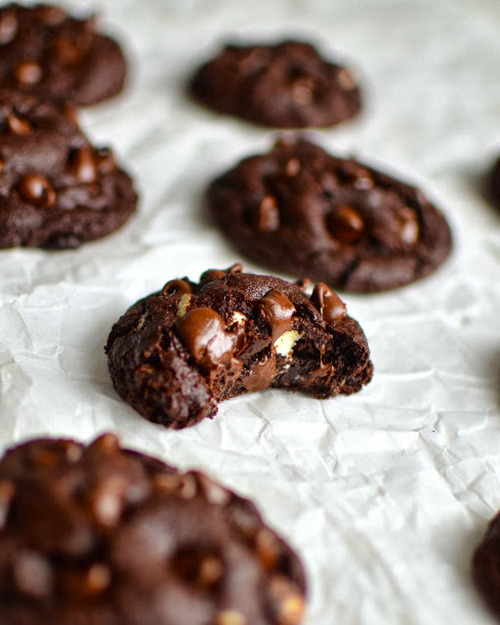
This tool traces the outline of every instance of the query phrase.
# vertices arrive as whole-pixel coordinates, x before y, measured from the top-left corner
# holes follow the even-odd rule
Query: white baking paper
[[[126,93],[112,101],[84,111],[80,121],[96,143],[111,145],[136,179],[142,198],[137,216],[120,232],[75,251],[8,250],[0,252],[0,444],[2,449],[36,435],[68,436],[87,441],[106,429],[119,432],[123,443],[185,468],[200,468],[257,503],[268,521],[293,543],[306,565],[309,583],[309,605],[305,625],[486,624],[494,622],[471,586],[470,557],[489,520],[500,507],[500,213],[482,196],[481,179],[500,147],[500,4],[499,0],[111,0],[91,2],[67,2],[74,11],[98,10],[106,27],[124,42],[133,68]],[[274,133],[203,110],[186,97],[182,88],[195,67],[228,40],[276,40],[295,35],[315,42],[328,57],[338,55],[355,68],[365,88],[365,111],[356,121],[312,136],[333,153],[353,154],[419,185],[439,204],[453,226],[455,248],[452,257],[436,274],[418,283],[387,294],[344,297],[351,315],[358,319],[367,334],[375,366],[374,381],[356,396],[323,401],[276,390],[245,396],[221,404],[218,416],[186,431],[171,431],[144,421],[115,394],[108,376],[103,347],[111,326],[130,304],[176,277],[187,275],[195,280],[208,267],[226,267],[241,259],[207,219],[201,200],[207,181],[245,155],[269,149]],[[245,269],[266,272],[264,268],[245,261]]]

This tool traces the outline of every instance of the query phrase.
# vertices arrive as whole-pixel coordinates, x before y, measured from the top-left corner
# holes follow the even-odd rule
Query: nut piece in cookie
[[[372,368],[366,339],[358,323],[347,315],[345,305],[329,287],[321,283],[316,285],[310,298],[305,294],[303,288],[275,277],[242,273],[240,264],[225,271],[210,270],[202,274],[199,284],[186,279],[168,281],[161,291],[152,294],[133,305],[112,328],[106,347],[110,374],[115,388],[122,398],[146,419],[174,428],[183,428],[215,415],[219,401],[248,392],[260,391],[270,386],[303,392],[319,399],[356,392],[372,378]]]
[[[69,106],[12,90],[2,89],[0,93],[0,248],[23,246],[60,249],[77,247],[86,241],[96,239],[116,230],[125,223],[135,210],[137,199],[130,176],[116,165],[111,151],[107,148],[94,148],[78,127],[74,110]]]
[[[490,608],[500,617],[500,512],[490,522],[486,532],[473,557],[472,568],[473,577],[476,585],[484,597]]]
[[[81,106],[93,104],[118,94],[123,88],[126,72],[126,63],[122,52],[116,41],[95,31],[96,18],[75,19],[56,6],[39,4],[27,7],[16,4],[8,4],[0,9],[0,87],[10,87],[24,92],[68,101]]]
[[[356,79],[347,68],[323,59],[312,45],[296,41],[287,41],[274,45],[227,45],[218,56],[201,67],[192,79],[190,90],[194,98],[206,106],[218,112],[236,116],[263,126],[293,128],[316,127],[329,127],[349,119],[356,115],[360,108],[360,94]]]
[[[36,439],[8,450],[0,463],[0,622],[4,625],[65,625],[72,622],[82,625],[236,625],[300,625],[305,604],[305,577],[298,556],[262,519],[254,505],[198,471],[182,473],[160,461],[131,450],[122,449],[114,434],[104,434],[87,446],[71,440]]]
[[[208,206],[217,224],[238,250],[249,258],[271,269],[317,280],[341,290],[356,292],[375,292],[389,290],[415,281],[433,272],[447,257],[451,248],[450,229],[444,217],[419,190],[351,159],[334,157],[318,146],[304,139],[292,141],[278,141],[269,153],[246,158],[210,185],[207,196]]]

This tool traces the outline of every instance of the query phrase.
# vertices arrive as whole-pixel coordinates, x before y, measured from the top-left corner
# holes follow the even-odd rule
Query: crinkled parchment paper
[[[141,192],[140,212],[121,232],[73,251],[8,250],[0,252],[0,447],[38,435],[69,436],[88,441],[104,430],[118,431],[124,443],[186,468],[200,468],[256,501],[271,524],[288,537],[305,561],[311,593],[306,625],[492,623],[470,580],[470,557],[490,518],[500,507],[500,214],[482,197],[481,178],[500,145],[500,2],[493,0],[94,0],[105,25],[125,43],[133,67],[127,91],[114,101],[83,111],[80,121],[96,143],[112,145],[136,179]],[[145,422],[115,394],[108,376],[103,349],[110,327],[128,306],[172,278],[187,275],[194,279],[207,267],[226,267],[241,259],[208,221],[201,198],[208,180],[243,156],[269,148],[274,138],[271,132],[207,112],[184,97],[183,84],[198,63],[229,39],[277,40],[286,36],[301,36],[317,43],[327,56],[338,54],[356,69],[365,87],[365,114],[349,124],[312,135],[328,149],[341,154],[353,154],[422,186],[443,210],[454,228],[455,250],[447,264],[430,278],[392,293],[367,296],[344,295],[351,315],[358,319],[368,335],[376,371],[372,383],[358,395],[323,401],[275,390],[242,397],[223,403],[216,418],[179,433]],[[72,9],[88,12],[91,2],[67,2]],[[245,269],[265,272],[265,268],[246,262]]]

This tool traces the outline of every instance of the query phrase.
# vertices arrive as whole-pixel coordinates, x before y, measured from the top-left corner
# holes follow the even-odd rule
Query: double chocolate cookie
[[[104,434],[87,447],[71,440],[37,439],[9,450],[0,462],[0,623],[7,625],[299,625],[304,610],[305,584],[303,569],[294,551],[272,530],[264,524],[254,505],[198,472],[181,473],[157,460],[133,451],[121,449],[115,435]]]
[[[312,45],[296,41],[287,41],[276,45],[226,46],[218,56],[201,67],[196,73],[190,85],[191,94],[201,103],[218,112],[236,116],[263,126],[292,128],[315,127],[329,127],[344,121],[356,115],[360,108],[360,92],[353,74],[345,67],[324,60]]]
[[[144,417],[168,427],[183,428],[215,415],[220,401],[243,393],[257,391],[272,386],[306,393],[318,398],[357,392],[372,378],[372,368],[366,339],[358,323],[347,315],[344,303],[324,284],[317,284],[309,298],[301,286],[274,277],[241,273],[241,267],[236,265],[226,271],[210,270],[202,275],[199,284],[185,278],[168,281],[162,290],[134,304],[113,327],[105,349],[112,381],[120,396]]]
[[[83,20],[72,18],[59,7],[41,4],[27,7],[16,4],[9,4],[0,9],[0,87],[9,87],[43,96],[67,100],[77,105],[90,105],[115,95],[122,90],[126,73],[126,64],[121,49],[115,41],[95,31],[96,17]]]
[[[50,248],[74,248],[88,240],[99,238],[119,228],[135,210],[137,199],[130,177],[116,165],[112,152],[107,148],[94,148],[80,130],[73,109],[65,104],[60,104],[19,92],[0,89],[0,248],[19,246],[34,246]]]
[[[451,246],[450,230],[443,216],[419,190],[351,159],[336,158],[303,138],[296,141],[278,141],[270,153],[247,158],[212,183],[208,191],[208,204],[215,221],[222,231],[244,255],[272,269],[321,281],[341,290],[357,292],[378,292],[401,286],[421,278],[435,270],[448,256]]]
[[[486,533],[476,551],[473,560],[473,576],[476,584],[490,608],[500,617],[500,512],[489,523]]]

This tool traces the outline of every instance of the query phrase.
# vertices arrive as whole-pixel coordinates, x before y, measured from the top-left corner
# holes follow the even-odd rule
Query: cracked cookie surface
[[[96,32],[96,18],[77,19],[69,15],[57,6],[38,4],[30,7],[12,3],[0,8],[0,87],[9,87],[28,93],[69,101],[80,106],[93,104],[114,96],[122,90],[126,73],[126,63],[121,49],[113,39]]]
[[[122,226],[135,210],[137,201],[131,178],[115,162],[113,154],[109,148],[96,148],[91,145],[78,126],[74,109],[69,106],[3,88],[0,92],[0,249],[17,246],[40,247],[57,249],[74,248],[86,241],[102,237]]]
[[[229,45],[216,57],[201,67],[192,79],[190,90],[195,99],[217,112],[239,117],[257,124],[272,127],[298,128],[311,127],[329,127],[352,118],[359,112],[361,105],[360,91],[353,73],[345,67],[323,59],[312,45],[297,41],[286,41],[275,45]]]
[[[112,328],[106,347],[111,378],[119,395],[145,418],[169,427],[182,428],[214,415],[221,400],[272,386],[306,393],[318,398],[357,392],[372,378],[372,368],[366,339],[358,323],[347,315],[344,303],[325,284],[317,284],[309,298],[300,286],[275,277],[242,273],[239,264],[226,271],[210,270],[202,274],[199,284],[185,278],[168,281],[162,290],[141,300],[131,307]]]
[[[297,625],[301,622],[305,600],[305,578],[298,556],[262,519],[254,505],[198,471],[182,473],[160,461],[131,450],[122,449],[115,435],[104,434],[88,445],[61,439],[35,439],[7,451],[0,463],[0,622],[4,625],[187,625]]]
[[[211,184],[207,196],[208,206],[219,228],[244,255],[270,269],[324,282],[333,288],[355,292],[373,292],[389,290],[417,280],[433,272],[447,257],[451,248],[450,229],[444,217],[419,190],[351,159],[334,157],[318,146],[302,138],[295,141],[278,141],[269,153],[246,158]]]

